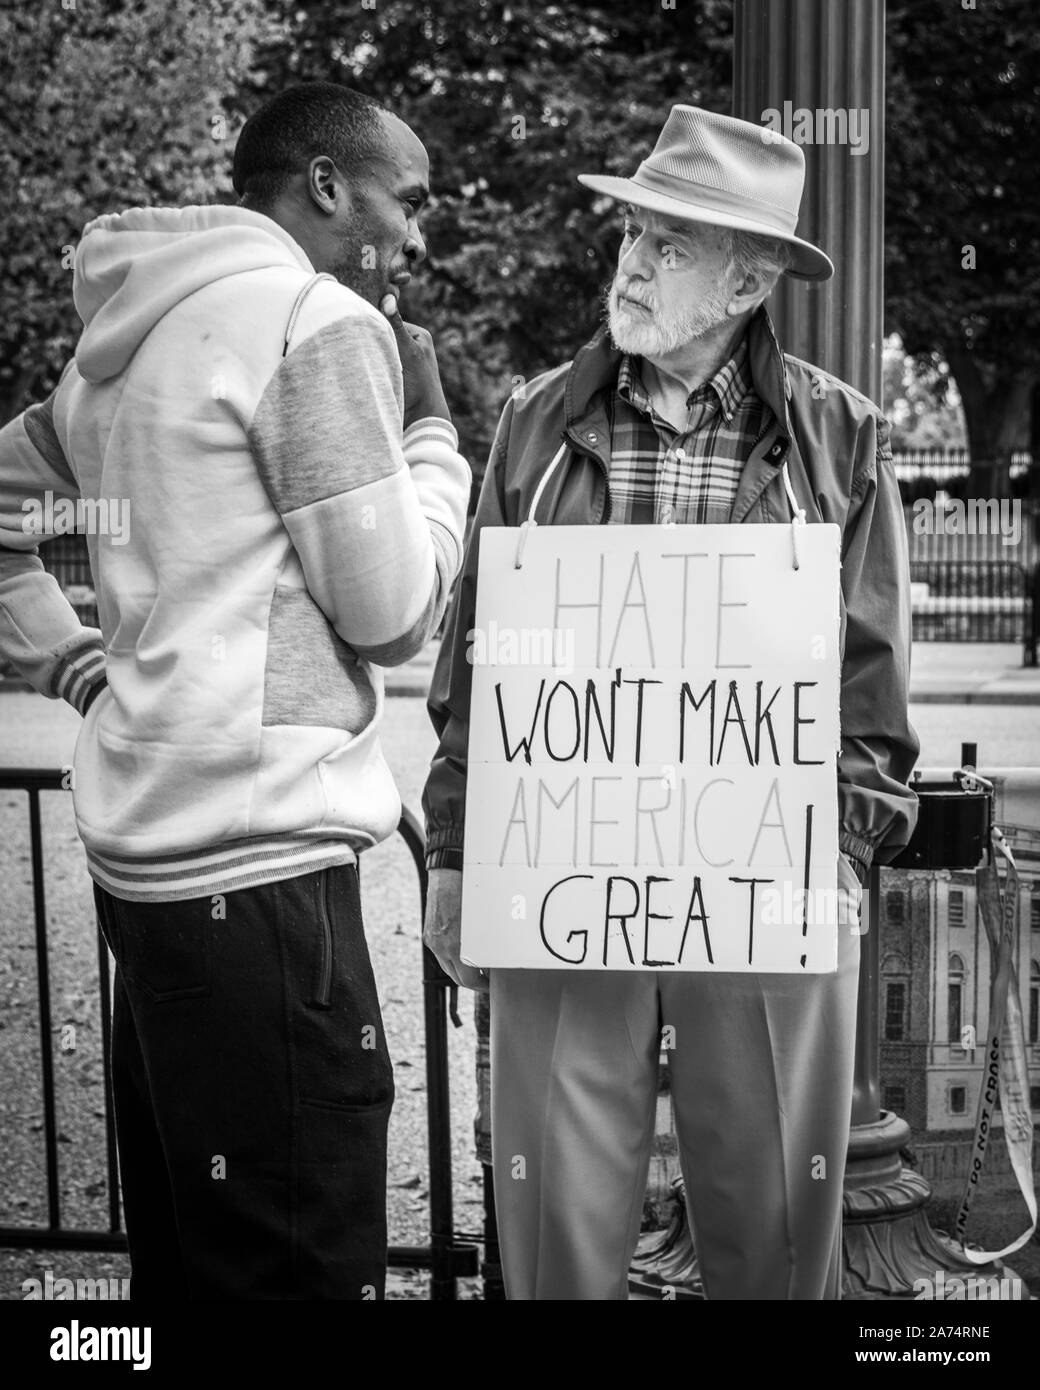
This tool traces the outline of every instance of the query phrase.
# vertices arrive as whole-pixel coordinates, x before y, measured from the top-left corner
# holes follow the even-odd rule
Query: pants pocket
[[[390,1106],[394,1093],[392,1069],[383,1029],[380,1007],[361,916],[358,877],[355,865],[324,870],[296,883],[294,891],[300,894],[298,946],[307,953],[300,978],[311,981],[305,1001],[294,1009],[293,1038],[299,1100],[305,1104],[357,1111]]]
[[[107,939],[128,986],[138,989],[154,1003],[208,997],[212,990],[212,932],[220,926],[211,918],[209,898],[164,904],[131,903],[106,895]]]

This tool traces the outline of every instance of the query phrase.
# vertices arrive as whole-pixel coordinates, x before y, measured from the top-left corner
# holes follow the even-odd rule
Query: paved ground
[[[962,644],[918,643],[912,648],[911,699],[913,703],[973,703],[1003,705],[1040,705],[1040,667],[1027,667],[1022,664],[1023,648],[1010,644]]]

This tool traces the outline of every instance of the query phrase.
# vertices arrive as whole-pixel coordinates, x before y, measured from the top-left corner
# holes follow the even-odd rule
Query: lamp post
[[[881,400],[883,324],[884,174],[884,0],[783,0],[735,0],[733,115],[761,124],[772,124],[799,143],[810,144],[798,234],[825,249],[836,263],[834,279],[816,287],[782,280],[771,304],[784,348],[825,368],[876,401]],[[844,1198],[844,1298],[912,1298],[914,1279],[935,1279],[939,1271],[997,1273],[999,1268],[970,1266],[930,1228],[924,1208],[931,1191],[922,1176],[903,1166],[900,1152],[911,1138],[906,1120],[881,1108],[879,1082],[879,868],[872,868],[867,886],[858,1007],[855,1080]]]

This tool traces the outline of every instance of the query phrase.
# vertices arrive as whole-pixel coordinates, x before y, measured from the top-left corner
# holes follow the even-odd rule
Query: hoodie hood
[[[216,206],[175,209],[136,209],[95,219],[85,227],[75,258],[73,297],[85,328],[75,353],[78,372],[94,385],[121,374],[145,337],[167,312],[190,295],[224,277],[277,266],[296,266],[313,275],[311,262],[294,239],[269,217],[238,207]]]

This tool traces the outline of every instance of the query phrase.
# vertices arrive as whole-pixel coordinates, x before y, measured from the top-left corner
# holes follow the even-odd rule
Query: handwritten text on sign
[[[473,668],[463,895],[463,958],[484,967],[828,973],[836,968],[837,754],[839,743],[839,529],[826,524],[800,527],[797,571],[789,525],[689,526],[548,527],[532,529],[516,569],[518,531],[492,527],[481,532],[475,628],[468,636]]]

